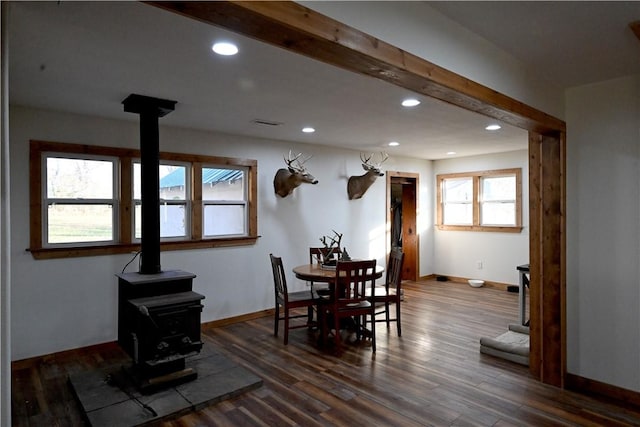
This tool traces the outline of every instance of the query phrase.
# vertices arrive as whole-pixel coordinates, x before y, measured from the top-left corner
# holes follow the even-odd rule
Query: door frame
[[[388,258],[391,248],[391,199],[392,191],[391,186],[394,178],[407,178],[415,181],[415,211],[416,227],[417,229],[419,206],[419,191],[420,187],[419,182],[419,174],[417,173],[394,171],[386,171],[386,208],[385,229],[386,253]],[[415,251],[415,263],[414,270],[416,273],[416,280],[420,279],[420,234],[415,229],[415,248],[412,249]]]
[[[566,375],[566,331],[565,308],[566,282],[566,188],[566,123],[535,108],[464,77],[347,25],[293,2],[231,1],[209,2],[171,2],[151,1],[147,3],[205,23],[209,23],[317,60],[357,73],[370,76],[427,96],[488,116],[529,131],[530,201],[530,308],[531,312],[530,359],[530,373],[544,383],[563,387]]]

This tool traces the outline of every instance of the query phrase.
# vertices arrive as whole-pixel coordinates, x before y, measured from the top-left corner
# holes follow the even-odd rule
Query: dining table
[[[311,263],[297,266],[293,268],[293,272],[298,279],[306,281],[322,283],[334,283],[336,278],[336,272],[335,267],[333,268],[324,267],[319,263]],[[376,268],[373,274],[373,278],[377,279],[381,277],[384,271],[384,267],[380,265],[376,265]]]
[[[323,267],[321,263],[310,263],[297,266],[293,268],[293,272],[298,279],[315,283],[325,283],[329,285],[328,289],[315,292],[318,296],[318,304],[317,308],[318,318],[318,322],[321,332],[324,328],[324,321],[321,315],[322,314],[321,305],[327,301],[326,298],[331,298],[330,295],[333,295],[333,288],[336,282],[336,269],[329,267]],[[372,274],[371,278],[376,279],[381,278],[384,271],[384,267],[377,264],[375,270]],[[323,346],[326,336],[326,331],[318,338],[318,344]],[[369,329],[363,328],[364,335],[370,334]]]

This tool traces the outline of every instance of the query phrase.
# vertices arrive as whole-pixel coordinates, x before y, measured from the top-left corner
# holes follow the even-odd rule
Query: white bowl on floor
[[[478,288],[483,286],[484,284],[484,280],[473,279],[469,279],[468,282],[471,287]]]

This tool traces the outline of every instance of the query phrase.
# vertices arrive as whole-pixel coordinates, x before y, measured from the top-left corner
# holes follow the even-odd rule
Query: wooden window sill
[[[437,228],[444,231],[461,231],[484,232],[492,232],[515,233],[520,233],[524,227],[520,226],[466,226],[444,225],[438,225]]]
[[[31,248],[27,249],[32,255],[34,259],[50,259],[95,256],[130,253],[134,253],[140,251],[140,244],[121,244],[67,247],[51,248]],[[254,245],[260,236],[247,236],[243,237],[182,241],[161,242],[160,247],[161,251],[172,251],[234,246],[247,246]]]

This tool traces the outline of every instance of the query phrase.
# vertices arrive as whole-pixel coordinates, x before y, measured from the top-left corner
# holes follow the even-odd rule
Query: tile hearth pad
[[[127,368],[120,363],[109,366],[104,369],[70,374],[69,381],[90,425],[95,427],[108,426],[138,426],[165,419],[174,418],[262,386],[262,380],[253,374],[217,352],[211,345],[206,344],[199,355],[187,359],[187,365],[197,371],[199,377],[192,381],[164,389],[149,395],[142,394],[135,386],[126,372]]]

